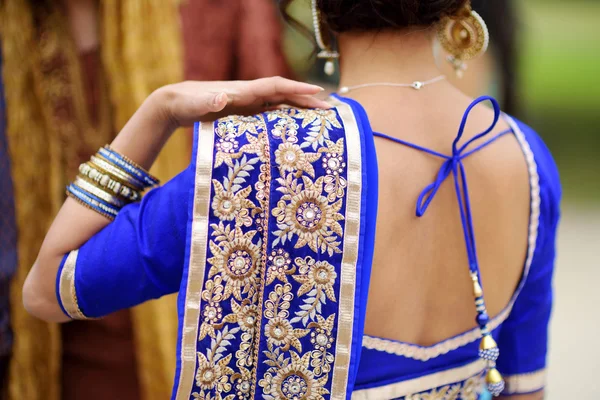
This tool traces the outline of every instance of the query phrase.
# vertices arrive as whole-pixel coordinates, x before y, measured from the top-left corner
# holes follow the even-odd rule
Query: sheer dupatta
[[[350,397],[360,356],[373,247],[377,200],[377,168],[373,139],[367,122],[346,103],[334,98],[335,108],[324,110],[285,109],[247,117],[231,116],[212,123],[196,125],[193,164],[195,171],[195,186],[190,203],[185,263],[178,301],[179,330],[177,351],[178,361],[172,399],[285,399],[290,398],[341,399]]]

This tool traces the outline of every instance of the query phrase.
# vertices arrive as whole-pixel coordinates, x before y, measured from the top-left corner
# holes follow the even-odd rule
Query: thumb
[[[212,112],[218,112],[224,109],[225,107],[228,103],[228,97],[226,93],[222,92],[219,93],[213,96],[209,96],[208,101],[208,109]]]

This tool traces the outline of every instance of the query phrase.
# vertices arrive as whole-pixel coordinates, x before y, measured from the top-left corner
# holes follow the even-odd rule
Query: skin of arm
[[[283,103],[302,107],[329,108],[329,104],[311,97],[323,88],[276,77],[247,81],[225,82],[185,82],[161,88],[148,97],[111,144],[112,148],[147,169],[151,167],[166,142],[177,127],[191,125],[196,121],[212,121],[223,115],[238,113],[249,114],[264,110],[266,103],[269,107]],[[67,198],[47,233],[37,258],[25,282],[23,290],[23,304],[29,313],[41,319],[52,322],[65,322],[70,319],[61,311],[55,291],[56,276],[63,256],[71,251],[80,247],[95,234],[110,223],[108,219],[81,205],[71,198]]]

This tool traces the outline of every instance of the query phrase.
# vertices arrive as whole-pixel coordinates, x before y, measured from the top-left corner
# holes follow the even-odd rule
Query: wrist
[[[164,127],[164,131],[169,135],[179,127],[179,123],[172,112],[172,105],[174,101],[174,93],[168,85],[157,89],[149,95],[144,104],[147,104],[149,110],[159,126]]]
[[[110,145],[112,149],[128,157],[140,165],[148,171],[164,145],[177,127],[170,117],[169,109],[166,105],[165,95],[160,89],[150,94],[130,119]]]

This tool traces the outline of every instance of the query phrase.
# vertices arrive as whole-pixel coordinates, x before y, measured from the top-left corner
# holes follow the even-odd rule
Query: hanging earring
[[[313,22],[315,34],[316,42],[320,50],[317,56],[320,59],[326,59],[324,71],[328,76],[332,76],[335,72],[335,65],[334,60],[339,59],[339,54],[337,51],[333,51],[330,46],[326,45],[323,39],[321,28],[321,22],[320,13],[317,4],[317,0],[312,0],[312,10]]]
[[[438,41],[448,54],[447,60],[453,67],[457,76],[462,78],[467,67],[465,61],[475,58],[483,54],[487,50],[489,42],[489,33],[485,22],[477,12],[473,11],[469,3],[462,10],[459,15],[445,18],[439,23],[436,36]]]

